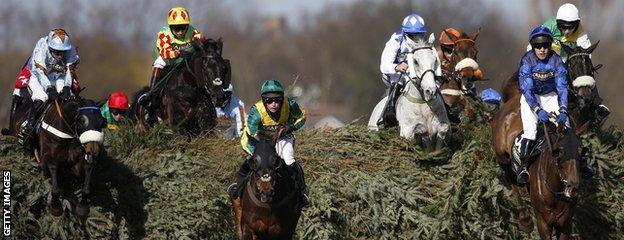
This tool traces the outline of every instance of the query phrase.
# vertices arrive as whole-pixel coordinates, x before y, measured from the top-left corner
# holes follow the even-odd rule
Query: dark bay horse
[[[225,100],[224,88],[229,86],[231,78],[231,72],[229,60],[223,59],[221,55],[223,45],[221,40],[206,39],[203,43],[193,42],[194,52],[191,56],[184,59],[180,64],[163,69],[162,78],[151,91],[157,91],[152,94],[156,97],[160,107],[156,109],[159,120],[166,122],[171,129],[177,129],[182,135],[193,136],[208,132],[217,125],[215,106],[221,106]],[[137,118],[142,129],[149,129],[152,125],[146,121],[146,109],[134,103],[134,107],[131,111]],[[135,96],[135,102],[142,92],[149,90],[144,89]]]
[[[556,136],[546,138],[546,146],[539,156],[537,162],[531,165],[528,170],[531,176],[528,185],[531,201],[531,205],[535,214],[537,226],[541,239],[551,239],[554,229],[556,239],[566,240],[570,239],[572,226],[572,219],[576,202],[581,179],[580,168],[580,159],[582,148],[579,136],[584,129],[577,129],[576,132],[571,129],[565,129],[562,125],[556,129]]]
[[[52,198],[49,207],[50,213],[55,216],[60,216],[63,212],[60,198],[62,194],[72,194],[69,192],[63,192],[62,186],[71,187],[66,185],[72,183],[77,179],[82,180],[82,190],[81,197],[75,210],[76,215],[83,220],[89,214],[89,204],[88,199],[91,193],[92,172],[101,153],[103,137],[102,130],[105,126],[106,122],[95,102],[77,97],[66,101],[57,100],[49,102],[43,114],[35,142],[36,147],[34,151],[35,158],[46,176],[50,176],[52,184]],[[25,102],[22,107],[27,110],[16,112],[14,127],[14,137],[20,130],[21,124],[24,120],[32,102]]]
[[[250,165],[252,173],[240,197],[232,200],[235,216],[236,232],[239,239],[292,239],[301,213],[301,207],[296,196],[294,182],[290,176],[285,163],[277,154],[275,150],[275,140],[261,136],[257,139],[249,136],[250,141],[255,147],[254,153],[250,160]]]
[[[441,85],[441,92],[446,104],[457,113],[465,110],[468,117],[472,120],[476,119],[476,115],[466,98],[470,91],[474,86],[473,80],[475,76],[481,74],[477,61],[478,51],[476,47],[476,40],[480,32],[480,28],[470,35],[463,32],[459,38],[449,32],[446,33],[454,43],[454,46],[450,61],[442,69],[444,79]]]

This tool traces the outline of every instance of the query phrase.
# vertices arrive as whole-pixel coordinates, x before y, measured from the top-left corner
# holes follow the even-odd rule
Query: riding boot
[[[448,117],[450,122],[456,124],[462,123],[461,122],[461,120],[457,114],[458,113],[455,113],[447,103],[443,101],[447,114]]]
[[[609,108],[603,104],[602,105],[602,101],[603,101],[598,92],[598,90],[595,86],[592,90],[592,104],[597,107],[596,108],[595,113],[596,111],[597,116],[599,119],[603,119],[607,117],[611,112]]]
[[[388,97],[386,103],[382,112],[382,117],[378,120],[377,124],[378,126],[382,125],[387,126],[395,126],[399,124],[396,118],[396,103],[400,94],[401,86],[398,81],[391,84],[389,91]]]
[[[17,109],[21,104],[23,100],[24,99],[20,96],[14,95],[12,100],[11,109],[10,107],[9,125],[6,132],[8,133],[13,132],[14,121],[15,115]],[[3,132],[5,132],[4,130],[3,128]]]
[[[157,107],[155,106],[154,102],[150,93],[152,92],[155,86],[158,82],[160,76],[161,68],[155,67],[153,67],[152,72],[150,79],[150,81],[149,90],[141,95],[137,101],[137,103],[144,107],[147,111],[147,118],[148,122],[152,123],[156,122],[156,114],[155,112]]]
[[[303,170],[301,166],[297,161],[289,166],[291,169],[295,181],[297,194],[298,194],[299,198],[302,208],[305,208],[309,206],[310,202],[310,200],[307,194],[307,187],[305,181]]]
[[[30,152],[31,148],[30,140],[32,136],[34,128],[40,111],[43,106],[43,102],[39,100],[35,100],[30,110],[28,117],[24,123],[22,123],[22,126],[18,135],[18,141],[22,146],[26,152]]]
[[[519,147],[520,153],[521,164],[520,168],[517,173],[517,183],[522,185],[527,183],[529,179],[529,174],[527,170],[529,161],[529,153],[533,141],[529,139],[522,138],[520,144],[520,149]]]
[[[581,157],[581,175],[583,179],[591,179],[596,173],[596,169],[588,163],[588,158],[590,157],[588,152],[584,152]]]
[[[236,172],[236,177],[235,182],[228,186],[227,192],[230,197],[230,198],[235,199],[239,197],[239,193],[242,188],[239,189],[238,185],[239,186],[244,186],[248,177],[248,176],[251,171],[251,169],[249,165],[249,160],[251,156],[248,155],[243,158],[243,161],[237,173]]]

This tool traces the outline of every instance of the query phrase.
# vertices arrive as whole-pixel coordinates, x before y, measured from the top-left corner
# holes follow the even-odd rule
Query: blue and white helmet
[[[401,28],[404,33],[426,33],[427,31],[423,18],[416,14],[410,14],[403,19]]]
[[[72,47],[71,41],[67,33],[64,29],[55,29],[51,30],[47,37],[47,43],[50,48],[59,51],[66,51],[71,49]]]
[[[499,105],[502,99],[500,94],[495,90],[491,88],[487,88],[481,92],[481,99],[482,101],[487,103]]]

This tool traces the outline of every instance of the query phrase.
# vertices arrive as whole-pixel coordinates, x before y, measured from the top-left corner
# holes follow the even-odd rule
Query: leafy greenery
[[[514,203],[510,197],[510,190],[502,183],[501,172],[493,157],[489,126],[465,124],[453,129],[454,137],[449,147],[438,153],[427,154],[398,136],[396,129],[370,133],[361,126],[351,126],[330,132],[304,131],[297,133],[297,156],[306,171],[312,204],[303,214],[298,225],[297,238],[319,239],[538,239],[537,230],[528,235],[518,229]],[[128,127],[106,135],[107,155],[98,162],[91,213],[85,224],[81,225],[68,210],[62,217],[53,217],[46,211],[50,184],[30,158],[22,155],[16,142],[11,138],[2,138],[0,168],[12,170],[13,227],[15,239],[105,239],[233,239],[233,216],[227,196],[226,189],[243,156],[237,140],[214,137],[200,137],[189,141],[171,134],[164,128],[158,127],[146,133]],[[575,216],[574,232],[595,239],[613,239],[624,234],[624,138],[619,130],[612,128],[605,131],[598,130],[585,136],[584,143],[592,148],[591,160],[598,168],[598,176],[584,183]]]

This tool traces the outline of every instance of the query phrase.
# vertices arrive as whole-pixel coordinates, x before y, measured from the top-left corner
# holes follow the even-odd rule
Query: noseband
[[[410,82],[414,85],[421,96],[421,99],[417,98],[408,94],[403,95],[410,101],[416,103],[425,103],[429,102],[424,99],[424,92],[421,86],[422,79],[424,78],[427,73],[432,73],[435,79],[435,71],[432,69],[428,69],[424,71],[419,75],[414,78],[409,78]],[[422,47],[416,48],[412,50],[412,54],[413,54],[417,51],[422,50],[432,49],[432,47],[428,46],[424,47]]]

